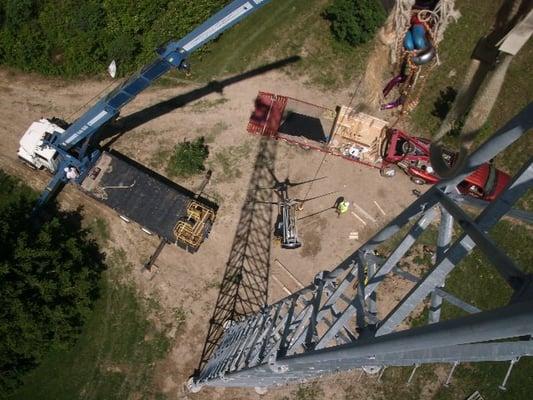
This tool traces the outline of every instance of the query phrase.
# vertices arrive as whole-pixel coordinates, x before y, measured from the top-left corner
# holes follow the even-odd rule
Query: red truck
[[[440,179],[433,170],[430,164],[430,141],[424,138],[413,137],[398,129],[387,129],[382,149],[383,165],[384,176],[390,176],[387,172],[392,165],[397,166],[410,176],[413,182],[419,184],[434,184]],[[494,200],[503,190],[510,180],[510,176],[504,172],[499,170],[491,163],[485,163],[456,187],[460,193],[489,201]],[[456,155],[452,152],[447,152],[445,161],[451,165],[454,161]]]

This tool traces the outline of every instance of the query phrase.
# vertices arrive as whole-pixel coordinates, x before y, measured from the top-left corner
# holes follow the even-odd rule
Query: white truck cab
[[[55,133],[53,132],[63,133],[65,130],[46,119],[41,119],[33,123],[32,123],[23,136],[20,141],[20,146],[18,152],[18,156],[25,162],[31,166],[38,169],[44,168],[48,170],[52,173],[56,173],[59,164],[57,151],[50,147],[43,144],[44,135]]]

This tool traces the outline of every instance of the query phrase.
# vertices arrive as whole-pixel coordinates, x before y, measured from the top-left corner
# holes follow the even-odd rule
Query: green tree
[[[367,42],[372,39],[377,30],[383,23],[386,17],[385,11],[380,1],[376,0],[334,0],[333,4],[325,10],[325,18],[331,22],[331,30],[334,36],[338,41],[347,43],[352,46],[355,46]]]
[[[86,0],[82,2],[74,0],[65,0],[61,2],[47,2],[38,16],[37,21],[43,32],[42,42],[46,44],[46,63],[40,67],[40,72],[70,76],[84,75],[104,70],[109,58],[101,44],[104,39],[102,31],[104,27],[104,11],[99,0]]]
[[[29,23],[36,14],[38,9],[36,0],[4,0],[2,5],[3,7],[3,12],[1,13],[6,19],[1,21],[6,27],[8,29],[14,31],[24,24]]]
[[[228,0],[205,0],[192,2],[184,0],[81,0],[0,0],[0,63],[15,67],[26,71],[33,71],[45,74],[71,77],[101,73],[113,58],[119,62],[119,73],[123,75],[132,72],[155,57],[155,51],[158,46],[172,39],[179,39],[228,2]]]
[[[202,137],[191,142],[189,141],[182,142],[175,146],[174,151],[168,163],[167,172],[170,176],[181,176],[185,177],[200,173],[205,170],[204,163],[209,154],[208,147],[204,142],[204,138]]]
[[[100,275],[104,268],[103,257],[94,241],[89,238],[87,231],[81,228],[78,212],[59,212],[54,204],[47,210],[48,218],[38,223],[30,215],[36,197],[35,193],[15,179],[0,171],[0,268],[0,393],[6,394],[19,383],[21,376],[39,363],[45,353],[53,346],[61,346],[71,343],[78,335],[99,293]]]

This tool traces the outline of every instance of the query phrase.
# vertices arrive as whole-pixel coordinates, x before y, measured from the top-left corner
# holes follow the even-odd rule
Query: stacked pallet
[[[380,162],[380,151],[384,136],[387,122],[378,118],[354,110],[350,107],[345,106],[341,106],[338,113],[333,130],[333,136],[341,148],[349,150],[350,146],[353,148],[359,148],[363,151],[359,153],[364,160],[375,163]]]

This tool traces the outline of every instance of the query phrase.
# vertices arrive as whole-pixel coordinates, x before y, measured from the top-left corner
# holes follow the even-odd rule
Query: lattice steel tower
[[[450,363],[448,382],[456,366],[462,362],[510,361],[509,369],[502,384],[504,388],[513,364],[521,357],[533,355],[533,275],[526,273],[493,241],[488,232],[533,185],[533,157],[529,160],[514,177],[504,192],[486,206],[478,216],[471,216],[453,196],[455,187],[482,164],[489,161],[533,127],[533,102],[471,155],[461,173],[434,186],[416,200],[389,224],[332,271],[319,273],[309,286],[271,305],[267,305],[259,312],[228,322],[215,350],[189,383],[192,390],[207,386],[253,387],[262,388],[309,379],[336,372],[362,368],[366,371],[383,371],[386,366],[415,366],[428,363]],[[447,291],[444,286],[447,276],[477,246],[513,292],[507,304],[497,309],[481,310]],[[401,261],[433,221],[438,221],[437,251],[430,267],[420,278],[401,268]],[[380,318],[377,311],[386,294],[377,292],[384,279],[392,275],[413,282],[411,290]],[[415,308],[430,299],[428,325],[400,330],[399,326]],[[440,305],[445,300],[469,314],[455,319],[440,321]],[[402,228],[408,229],[394,249],[384,256],[374,251]],[[472,274],[468,277],[474,283],[477,277]]]

